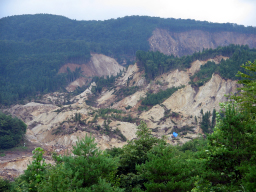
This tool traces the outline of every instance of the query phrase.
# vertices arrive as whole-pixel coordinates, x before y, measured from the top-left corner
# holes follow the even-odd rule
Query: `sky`
[[[45,13],[64,16],[71,19],[82,20],[108,20],[108,19],[134,15],[142,15],[166,18],[170,18],[193,19],[203,21],[222,23],[235,23],[241,25],[256,27],[256,0],[0,0],[0,18],[16,15],[29,14]]]

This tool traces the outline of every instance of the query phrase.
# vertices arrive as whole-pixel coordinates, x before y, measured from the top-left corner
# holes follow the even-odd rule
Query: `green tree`
[[[136,165],[139,165],[145,163],[148,159],[147,153],[156,145],[161,143],[165,144],[165,141],[163,139],[159,139],[151,135],[151,132],[144,121],[141,121],[139,126],[137,128],[137,133],[136,131],[137,139],[128,142],[128,144],[123,147],[123,150],[121,155],[120,156],[120,166],[119,164],[117,175],[121,178],[120,182],[120,186],[124,188],[128,191],[130,191],[134,188],[140,188],[146,180],[141,177],[142,176],[137,174]]]
[[[164,142],[163,140],[156,138],[151,135],[151,132],[144,121],[141,121],[139,126],[137,127],[137,131],[136,133],[137,139],[131,141],[130,140],[128,144],[123,147],[123,153],[120,157],[120,162],[119,171],[121,174],[136,173],[136,164],[140,164],[145,162],[147,159],[147,153],[152,147],[160,142]]]
[[[38,187],[38,191],[46,192],[49,191],[101,191],[113,191],[120,192],[124,190],[116,186],[113,179],[113,176],[116,172],[118,163],[117,158],[113,158],[108,155],[97,148],[94,142],[94,138],[86,136],[84,139],[78,141],[75,146],[73,146],[72,156],[56,156],[57,164],[48,168],[45,173],[44,178]]]
[[[14,147],[18,144],[19,144],[23,137],[26,132],[26,128],[27,128],[26,124],[21,120],[15,117],[16,118],[11,118],[13,117],[9,115],[5,115],[5,114],[0,112],[0,149],[6,149]]]
[[[38,190],[39,192],[58,191],[74,191],[74,189],[72,189],[72,170],[67,167],[66,167],[64,163],[58,163],[57,165],[49,167],[46,171],[44,178],[40,184],[39,183]]]
[[[158,145],[151,150],[148,154],[148,159],[144,164],[136,166],[138,170],[142,177],[149,181],[144,183],[147,192],[148,191],[189,191],[193,188],[195,180],[195,176],[199,174],[199,169],[200,165],[199,161],[198,161],[191,156],[190,152],[185,153],[178,151],[175,147]]]
[[[205,162],[205,171],[202,175],[203,179],[199,183],[198,187],[202,191],[206,190],[205,185],[210,190],[223,190],[230,191],[237,190],[241,189],[241,184],[243,176],[245,170],[244,165],[250,163],[254,155],[251,151],[255,151],[256,147],[255,142],[255,123],[248,118],[248,115],[240,111],[236,105],[228,103],[229,104],[222,104],[220,112],[224,114],[224,118],[217,113],[217,122],[213,134],[208,136],[208,144],[207,157],[204,162]]]
[[[0,176],[0,191],[9,192],[11,189],[11,185],[9,180],[2,179]]]
[[[201,175],[201,177],[196,184],[196,186],[192,191],[236,191],[240,190],[251,191],[255,191],[256,185],[255,186],[256,164],[256,156],[255,152],[256,148],[256,142],[255,105],[255,86],[256,78],[255,74],[256,70],[256,61],[253,63],[249,62],[242,66],[247,70],[247,74],[240,72],[238,75],[245,78],[238,82],[244,84],[240,89],[240,93],[231,97],[237,102],[230,102],[226,104],[221,104],[221,108],[220,113],[217,113],[217,119],[213,134],[208,137],[208,143],[207,158],[204,159],[205,170]]]
[[[213,129],[216,123],[216,110],[214,107],[212,114],[211,128],[212,129]]]
[[[236,100],[239,104],[241,106],[241,110],[244,110],[248,112],[248,114],[250,114],[252,118],[255,118],[256,114],[256,59],[253,63],[249,61],[245,64],[241,66],[247,71],[244,73],[239,71],[238,74],[238,76],[242,78],[242,80],[237,81],[244,86],[238,89],[238,90],[242,91],[237,95],[231,97],[231,98]]]
[[[94,138],[86,136],[84,139],[78,141],[74,147],[73,145],[73,152],[74,156],[63,156],[63,160],[65,168],[70,171],[69,177],[71,181],[70,184],[70,188],[73,190],[79,190],[82,188],[89,188],[96,185],[100,185],[100,178],[104,180],[104,179],[108,180],[111,176],[112,173],[116,171],[118,163],[116,158],[109,157],[99,149],[96,147],[97,143],[94,143]]]
[[[27,169],[25,170],[23,175],[20,176],[21,180],[19,180],[20,183],[25,182],[26,184],[22,186],[29,189],[27,190],[33,192],[39,191],[38,190],[38,186],[44,178],[45,173],[46,171],[47,163],[46,165],[45,160],[43,157],[44,151],[42,148],[38,147],[32,152],[33,154],[33,159],[32,163],[28,165]]]

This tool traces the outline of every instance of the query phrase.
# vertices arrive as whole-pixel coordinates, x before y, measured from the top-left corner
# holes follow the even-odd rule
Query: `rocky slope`
[[[196,71],[200,70],[200,66],[205,64],[208,61],[201,61],[197,60],[191,64],[191,67],[185,71],[176,70],[163,74],[149,83],[146,82],[143,71],[140,71],[136,64],[130,65],[126,71],[116,81],[114,87],[108,90],[104,88],[100,95],[93,95],[91,91],[92,87],[97,85],[94,83],[82,93],[70,99],[70,105],[56,105],[56,100],[62,100],[66,95],[59,93],[54,93],[46,95],[42,98],[42,102],[48,100],[48,104],[38,103],[32,102],[25,105],[16,105],[6,111],[24,120],[28,127],[26,137],[28,141],[42,147],[48,151],[54,151],[61,153],[72,148],[78,140],[86,135],[92,135],[102,150],[114,147],[121,147],[127,143],[127,140],[131,140],[136,138],[136,134],[137,126],[141,120],[145,121],[156,137],[167,136],[167,142],[175,145],[186,142],[191,139],[197,137],[201,132],[199,125],[194,121],[197,116],[199,123],[201,118],[200,110],[210,111],[219,109],[219,102],[224,102],[228,99],[223,95],[236,91],[237,85],[235,81],[227,80],[222,79],[219,75],[213,74],[210,80],[202,86],[198,88],[194,88],[189,84],[190,78]],[[137,110],[141,104],[141,99],[145,97],[147,92],[157,93],[157,91],[184,85],[184,88],[180,89],[162,103],[154,106],[146,111],[141,112]],[[28,162],[29,156],[25,156],[8,163],[8,161],[0,161],[0,169],[2,166],[2,171],[8,171],[14,174],[19,174],[26,168],[25,164]],[[127,95],[122,95],[119,90],[131,88],[137,85],[137,89],[133,94]],[[95,107],[87,105],[85,101],[91,98],[96,103]],[[226,58],[220,56],[209,60],[218,64],[220,60]],[[171,139],[170,136],[174,130],[180,136],[176,139]],[[106,108],[105,112],[99,108]],[[12,169],[19,170],[13,172]],[[12,163],[17,162],[15,166]]]
[[[81,68],[82,74],[85,77],[82,77],[73,82],[67,87],[67,91],[74,91],[76,87],[85,85],[88,77],[99,76],[99,77],[104,76],[109,76],[113,75],[114,76],[118,74],[119,72],[124,70],[124,67],[118,64],[118,62],[114,59],[110,57],[100,54],[91,54],[91,59],[88,63],[79,65],[77,64],[73,64],[71,63],[63,65],[59,70],[59,73],[63,73],[67,72],[67,68],[68,68],[73,72],[77,68]]]
[[[152,35],[148,40],[152,51],[159,51],[165,54],[170,55],[172,54],[176,56],[181,56],[185,55],[192,54],[197,51],[201,51],[207,48],[216,48],[219,46],[226,46],[230,44],[249,45],[250,48],[256,48],[256,35],[249,34],[245,34],[233,32],[211,32],[198,30],[194,30],[177,33],[172,32],[162,29],[155,29]]]
[[[104,149],[115,146],[121,146],[126,143],[120,139],[120,137],[114,134],[106,135],[100,133],[101,128],[103,130],[105,120],[111,119],[109,126],[111,130],[119,129],[124,136],[129,140],[135,138],[136,126],[135,122],[139,123],[139,120],[145,120],[150,128],[154,129],[158,127],[162,129],[168,128],[170,130],[164,133],[165,135],[170,133],[174,126],[181,127],[185,125],[194,126],[195,130],[199,128],[194,122],[194,118],[189,118],[196,115],[200,120],[200,112],[202,108],[205,111],[212,111],[213,108],[219,109],[219,103],[226,101],[225,95],[236,91],[237,85],[235,81],[227,80],[222,79],[219,75],[214,74],[208,83],[196,89],[189,85],[190,78],[189,77],[199,70],[201,65],[205,64],[208,61],[201,61],[197,60],[191,64],[191,68],[186,71],[182,71],[176,70],[163,74],[147,84],[141,72],[136,65],[131,65],[123,75],[116,81],[116,85],[110,90],[104,90],[100,96],[96,99],[97,107],[88,106],[85,102],[91,94],[91,88],[97,84],[93,83],[89,88],[79,95],[71,99],[72,104],[59,107],[53,104],[29,103],[25,105],[17,105],[8,110],[8,112],[23,119],[28,125],[27,137],[30,141],[50,145],[62,145],[70,147],[77,141],[77,137],[82,137],[88,134],[92,134],[96,139],[102,149]],[[157,92],[162,89],[179,86],[184,84],[185,87],[177,91],[169,98],[165,100],[162,104],[154,106],[149,110],[141,113],[137,110],[140,105],[140,100],[145,97],[147,92]],[[124,122],[118,118],[113,118],[114,112],[110,112],[107,117],[101,117],[98,107],[115,109],[123,111],[121,116],[126,116],[131,115],[132,118],[137,118],[137,120],[132,122]],[[118,90],[127,86],[129,87],[138,86],[139,88],[136,92],[120,99],[117,94]],[[166,117],[166,111],[171,111],[180,114],[178,118]],[[85,123],[80,123],[74,119],[77,114],[81,114],[81,119]],[[217,64],[223,57],[211,59]],[[164,134],[156,132],[159,137]],[[99,130],[95,130],[97,126],[100,126]],[[97,113],[97,121],[94,120]]]

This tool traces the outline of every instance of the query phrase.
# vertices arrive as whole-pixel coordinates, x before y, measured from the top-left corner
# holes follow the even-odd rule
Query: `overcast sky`
[[[27,14],[46,13],[65,16],[71,19],[82,20],[104,20],[133,15],[143,15],[160,17],[165,18],[174,18],[191,19],[222,23],[235,23],[247,26],[256,26],[256,0],[0,0],[0,18],[8,16]]]

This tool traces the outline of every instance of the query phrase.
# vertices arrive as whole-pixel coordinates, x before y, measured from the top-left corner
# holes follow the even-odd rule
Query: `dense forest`
[[[43,39],[30,42],[0,41],[0,104],[7,105],[17,102],[29,97],[34,97],[38,94],[59,90],[67,85],[70,81],[70,77],[74,77],[72,81],[81,76],[79,69],[69,74],[58,74],[58,71],[61,66],[68,62],[78,63],[87,62],[90,58],[90,53],[84,41],[59,40],[55,41]]]

